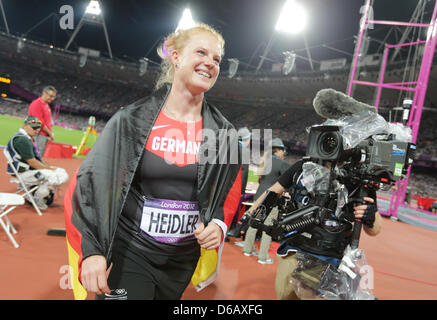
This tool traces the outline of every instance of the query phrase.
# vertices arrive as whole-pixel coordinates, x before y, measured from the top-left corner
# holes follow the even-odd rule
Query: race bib
[[[140,228],[145,234],[159,242],[166,243],[175,243],[195,239],[194,231],[200,223],[200,217],[198,207],[198,202],[169,200],[163,199],[146,199],[144,203]]]

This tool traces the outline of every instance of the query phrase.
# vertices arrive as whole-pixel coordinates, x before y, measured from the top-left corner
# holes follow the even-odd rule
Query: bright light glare
[[[182,18],[181,18],[177,27],[175,31],[178,31],[179,29],[186,30],[191,28],[195,26],[196,24],[192,17],[192,15],[190,9],[186,8],[183,12]]]
[[[91,0],[88,6],[87,5],[86,13],[87,13],[95,15],[100,15],[101,13],[101,9],[98,1],[94,0]]]
[[[306,26],[307,22],[307,15],[303,7],[297,3],[293,0],[287,0],[282,10],[279,18],[276,25],[275,30],[288,33],[295,34],[303,31]]]

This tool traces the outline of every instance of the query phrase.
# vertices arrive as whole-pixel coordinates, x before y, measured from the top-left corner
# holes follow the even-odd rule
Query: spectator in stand
[[[38,118],[42,121],[42,127],[39,135],[35,136],[35,139],[42,158],[47,144],[47,140],[54,141],[54,134],[52,130],[52,123],[51,110],[49,104],[55,100],[57,92],[53,86],[46,86],[42,91],[42,95],[31,103],[28,109],[28,115]]]

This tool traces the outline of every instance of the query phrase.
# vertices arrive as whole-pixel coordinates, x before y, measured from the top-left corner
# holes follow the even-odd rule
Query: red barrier
[[[68,144],[59,143],[47,141],[47,145],[44,153],[44,157],[51,158],[72,158],[74,153],[73,146]]]
[[[432,207],[433,202],[437,201],[437,199],[431,198],[422,197],[413,195],[412,197],[417,200],[417,206],[422,209],[427,210],[431,209]]]

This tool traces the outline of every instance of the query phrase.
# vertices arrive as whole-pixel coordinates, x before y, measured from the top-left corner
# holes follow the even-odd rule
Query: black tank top
[[[145,198],[162,199],[182,201],[197,201],[197,172],[198,152],[202,137],[202,121],[194,122],[182,122],[169,118],[161,111],[150,133],[144,152],[140,161],[124,206],[117,231],[117,237],[128,241],[142,250],[149,251],[155,253],[172,255],[177,254],[189,254],[199,249],[197,241],[193,240],[170,244],[158,242],[141,232],[140,226]]]

